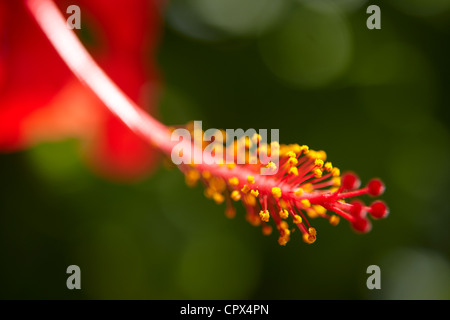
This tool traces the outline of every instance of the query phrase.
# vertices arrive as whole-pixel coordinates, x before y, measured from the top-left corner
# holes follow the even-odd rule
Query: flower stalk
[[[224,164],[207,164],[215,161],[204,161],[200,164],[190,165],[182,164],[178,166],[185,175],[186,183],[192,187],[200,181],[205,187],[205,196],[219,204],[226,203],[225,215],[231,218],[235,216],[234,202],[241,201],[246,211],[246,218],[252,225],[261,225],[263,234],[270,235],[274,226],[279,234],[278,243],[283,246],[289,241],[293,230],[300,230],[305,243],[314,243],[318,232],[311,225],[308,219],[320,217],[328,220],[331,225],[337,225],[341,218],[348,220],[353,229],[359,232],[368,232],[371,228],[369,216],[375,219],[386,217],[389,211],[384,202],[378,200],[367,206],[359,200],[354,200],[348,203],[344,200],[367,194],[374,197],[383,194],[385,187],[379,179],[373,179],[364,188],[359,188],[360,182],[355,173],[348,173],[341,176],[339,169],[326,161],[326,152],[310,150],[307,145],[292,145],[264,144],[255,135],[246,144],[247,151],[252,146],[257,148],[258,153],[263,150],[277,156],[278,161],[266,163]],[[73,32],[67,28],[65,19],[51,0],[24,0],[33,17],[66,64],[77,77],[98,96],[108,109],[120,119],[134,132],[169,156],[176,144],[171,139],[171,130],[143,110],[124,94],[121,90],[96,63]],[[204,157],[203,150],[206,146],[199,146],[191,142],[182,142],[193,151],[192,155],[199,155]],[[260,175],[262,167],[275,170],[273,175]],[[222,157],[226,159],[227,149],[224,145]]]

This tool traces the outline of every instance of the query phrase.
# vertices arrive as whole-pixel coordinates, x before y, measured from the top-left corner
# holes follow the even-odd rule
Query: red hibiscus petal
[[[79,83],[62,61],[26,10],[20,1],[0,1],[0,64],[0,149],[7,151],[23,148],[41,141],[54,140],[69,137],[77,137],[86,141],[88,160],[100,173],[124,179],[139,177],[150,171],[155,163],[156,151],[110,113],[93,93]],[[156,95],[157,74],[150,61],[144,61],[149,58],[148,49],[154,47],[159,26],[158,13],[155,8],[155,2],[141,0],[113,3],[101,0],[95,1],[58,1],[63,14],[69,4],[79,4],[82,14],[82,29],[85,25],[94,37],[91,52],[100,65],[129,97],[148,111],[154,114]]]

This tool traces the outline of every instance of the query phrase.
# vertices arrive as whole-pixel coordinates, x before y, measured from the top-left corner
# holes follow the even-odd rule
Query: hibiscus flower
[[[125,124],[106,109],[100,99],[78,80],[59,56],[22,1],[0,0],[0,150],[7,152],[20,150],[44,141],[51,141],[74,137],[80,139],[82,151],[89,165],[100,174],[117,179],[132,179],[145,176],[154,166],[157,156],[156,149],[131,131]],[[65,13],[69,5],[78,5],[81,12],[81,29],[75,32],[100,66],[128,97],[147,112],[155,115],[157,102],[158,76],[153,57],[160,29],[159,7],[157,1],[140,0],[111,2],[106,0],[90,0],[66,1],[55,1],[61,11]],[[72,13],[66,13],[68,19]]]

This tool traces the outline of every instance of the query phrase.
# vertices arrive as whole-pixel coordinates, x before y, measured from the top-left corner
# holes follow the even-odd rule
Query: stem
[[[168,128],[138,107],[104,72],[93,59],[84,47],[73,31],[67,27],[66,21],[56,5],[50,0],[25,0],[26,5],[38,24],[60,56],[73,73],[98,96],[108,109],[112,112],[120,119],[134,132],[156,146],[163,151],[170,154],[173,145]]]

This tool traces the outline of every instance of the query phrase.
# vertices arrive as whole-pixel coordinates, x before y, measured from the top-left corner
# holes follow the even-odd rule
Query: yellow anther
[[[323,173],[321,169],[317,168],[313,170],[313,171],[315,178],[320,178],[322,177],[322,173]]]
[[[272,195],[275,196],[273,197],[277,199],[281,198],[282,195],[281,190],[279,187],[273,187],[272,190]]]
[[[316,153],[317,158],[318,158],[324,161],[326,160],[327,156],[326,152],[322,150],[318,151]]]
[[[315,159],[319,158],[317,156],[317,152],[314,150],[309,150],[308,155],[309,158],[311,159]]]
[[[250,184],[254,184],[255,183],[254,176],[248,176],[247,178],[247,182]]]
[[[284,230],[288,230],[289,227],[288,223],[285,221],[281,221],[279,225],[279,228],[280,232],[284,232]]]
[[[251,195],[253,195],[254,197],[258,197],[259,195],[259,191],[257,190],[252,190],[250,191]]]
[[[295,196],[302,196],[304,192],[302,188],[298,188],[300,189],[297,189],[294,193]]]
[[[291,166],[296,166],[298,163],[298,161],[296,157],[289,157],[288,161],[286,162]]]
[[[302,145],[301,147],[301,151],[305,154],[309,153],[309,147],[306,145]]]
[[[331,173],[333,177],[337,177],[340,176],[340,172],[339,168],[335,167],[333,169],[332,167]]]
[[[264,236],[265,235],[267,236],[271,234],[272,232],[272,227],[268,225],[264,225],[262,228],[262,232]]]
[[[326,213],[327,211],[323,206],[319,205],[312,205],[312,209],[319,215],[322,215]]]
[[[336,215],[332,215],[329,220],[330,224],[334,226],[338,225],[340,221],[340,217]]]
[[[283,234],[285,237],[289,237],[291,233],[291,229],[290,231],[288,227],[285,227],[283,230]]]
[[[302,219],[300,215],[295,215],[293,219],[293,222],[296,224],[302,223]]]
[[[298,176],[298,168],[294,166],[295,167],[291,167],[288,172],[288,174],[291,174],[295,176]]]
[[[211,173],[208,171],[206,170],[202,172],[202,177],[207,180],[211,178]]]
[[[243,200],[247,205],[251,206],[255,206],[257,202],[256,198],[252,195],[250,194],[246,194],[245,196],[244,194],[244,198]]]
[[[210,198],[212,198],[214,193],[215,193],[214,189],[208,187],[208,188],[205,189],[204,192],[205,197]]]
[[[234,207],[227,207],[225,210],[225,216],[230,219],[235,217],[236,213],[236,211]]]
[[[262,209],[259,214],[261,221],[266,222],[268,222],[270,217],[269,211],[267,210],[262,211]]]
[[[312,192],[314,190],[314,186],[310,183],[307,183],[302,185],[302,189],[306,192]]]
[[[339,177],[333,177],[332,180],[332,186],[337,187],[339,187],[341,184],[341,178]]]
[[[226,165],[229,170],[230,168],[230,170],[234,168],[235,168],[236,164],[234,163],[230,163]]]
[[[308,231],[310,235],[315,236],[316,236],[317,232],[315,228],[311,227],[307,229],[309,230]]]
[[[332,163],[330,162],[326,162],[324,166],[325,170],[328,172],[330,172],[333,168]]]
[[[224,196],[221,194],[217,192],[215,192],[212,197],[213,199],[217,204],[221,204],[224,200]]]
[[[241,199],[241,195],[239,191],[235,190],[233,192],[232,190],[231,197],[234,201],[239,201]]]
[[[245,194],[249,192],[251,189],[246,183],[241,190],[241,192],[245,193]]]
[[[279,245],[285,246],[288,242],[289,241],[289,237],[280,236],[278,240]]]
[[[197,170],[191,169],[193,170],[189,170],[186,174],[185,179],[186,184],[191,187],[196,185],[197,182],[200,178],[200,174]]]
[[[266,165],[266,168],[270,168],[274,170],[277,168],[275,164],[276,163],[270,162]]]
[[[303,207],[306,208],[310,208],[311,206],[311,204],[309,200],[308,199],[304,199],[300,201]]]
[[[296,156],[295,152],[291,151],[290,151],[286,153],[286,157],[287,156],[290,158],[296,158]]]
[[[324,163],[322,159],[316,159],[315,162],[315,166],[321,168],[323,167]]]
[[[315,242],[316,238],[316,236],[314,235],[308,234],[310,233],[305,233],[304,235],[303,233],[303,238],[304,242],[305,242],[309,244],[311,244]]]
[[[287,219],[289,215],[289,212],[285,209],[282,210],[281,209],[279,213],[280,217],[280,218],[285,219]]]
[[[315,218],[319,217],[318,213],[313,209],[310,208],[306,210],[306,212],[309,218]]]
[[[233,177],[228,180],[228,181],[231,186],[237,186],[239,183],[239,181],[237,177]]]

